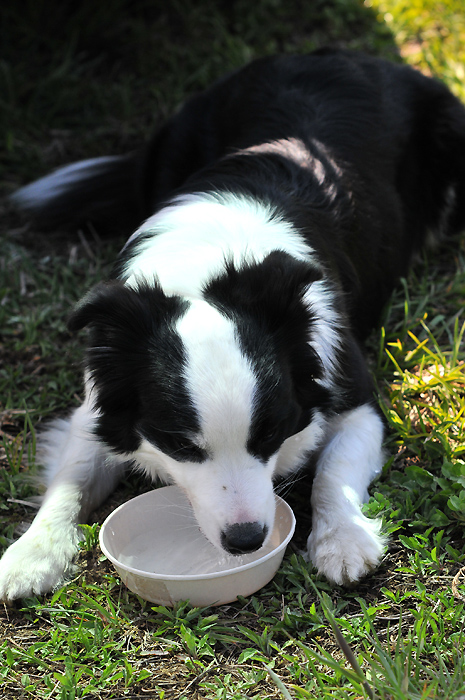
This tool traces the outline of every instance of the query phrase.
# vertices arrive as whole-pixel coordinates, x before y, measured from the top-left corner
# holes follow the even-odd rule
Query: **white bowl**
[[[271,580],[278,569],[295,528],[295,517],[287,503],[277,496],[275,524],[267,544],[255,552],[239,556],[223,554],[204,537],[199,528],[188,499],[177,486],[168,486],[151,491],[126,502],[110,514],[100,529],[100,545],[103,552],[113,564],[126,586],[145,599],[158,604],[170,606],[179,601],[188,599],[193,606],[218,605],[231,602],[239,595],[247,596],[257,591]]]

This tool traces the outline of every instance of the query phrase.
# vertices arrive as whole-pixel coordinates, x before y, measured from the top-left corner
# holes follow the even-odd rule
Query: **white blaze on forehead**
[[[207,446],[214,451],[232,449],[245,448],[249,432],[252,415],[256,380],[250,362],[241,350],[233,322],[203,300],[194,300],[186,313],[176,324],[176,329],[182,339],[187,357],[187,362],[184,374],[188,390],[200,418],[202,436]]]

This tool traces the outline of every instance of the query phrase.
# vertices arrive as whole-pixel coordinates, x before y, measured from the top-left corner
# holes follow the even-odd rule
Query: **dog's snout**
[[[227,527],[221,534],[221,543],[224,549],[229,553],[235,555],[243,554],[255,551],[260,548],[264,541],[267,533],[268,528],[257,522],[246,522],[244,523],[236,523]]]

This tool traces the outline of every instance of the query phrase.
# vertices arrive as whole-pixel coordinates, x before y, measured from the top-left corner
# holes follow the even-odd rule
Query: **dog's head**
[[[230,264],[204,288],[202,297],[190,299],[166,295],[156,281],[132,288],[119,281],[97,285],[80,303],[69,322],[72,330],[92,325],[86,365],[93,385],[98,434],[114,451],[133,459],[149,472],[173,482],[186,491],[203,533],[218,547],[235,554],[254,550],[262,545],[273,526],[275,503],[272,480],[277,470],[278,454],[284,443],[297,434],[304,435],[316,409],[325,404],[328,392],[321,378],[325,369],[311,341],[313,315],[304,295],[320,275],[316,270],[281,253],[273,253],[260,263],[237,268]]]

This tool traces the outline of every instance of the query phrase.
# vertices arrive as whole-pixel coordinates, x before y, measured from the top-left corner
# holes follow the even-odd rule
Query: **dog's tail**
[[[82,160],[60,168],[52,173],[21,188],[10,197],[13,206],[26,214],[41,230],[53,229],[63,226],[74,226],[92,222],[98,230],[124,232],[134,230],[143,218],[142,205],[139,199],[139,180],[140,158],[139,154],[104,157]]]

